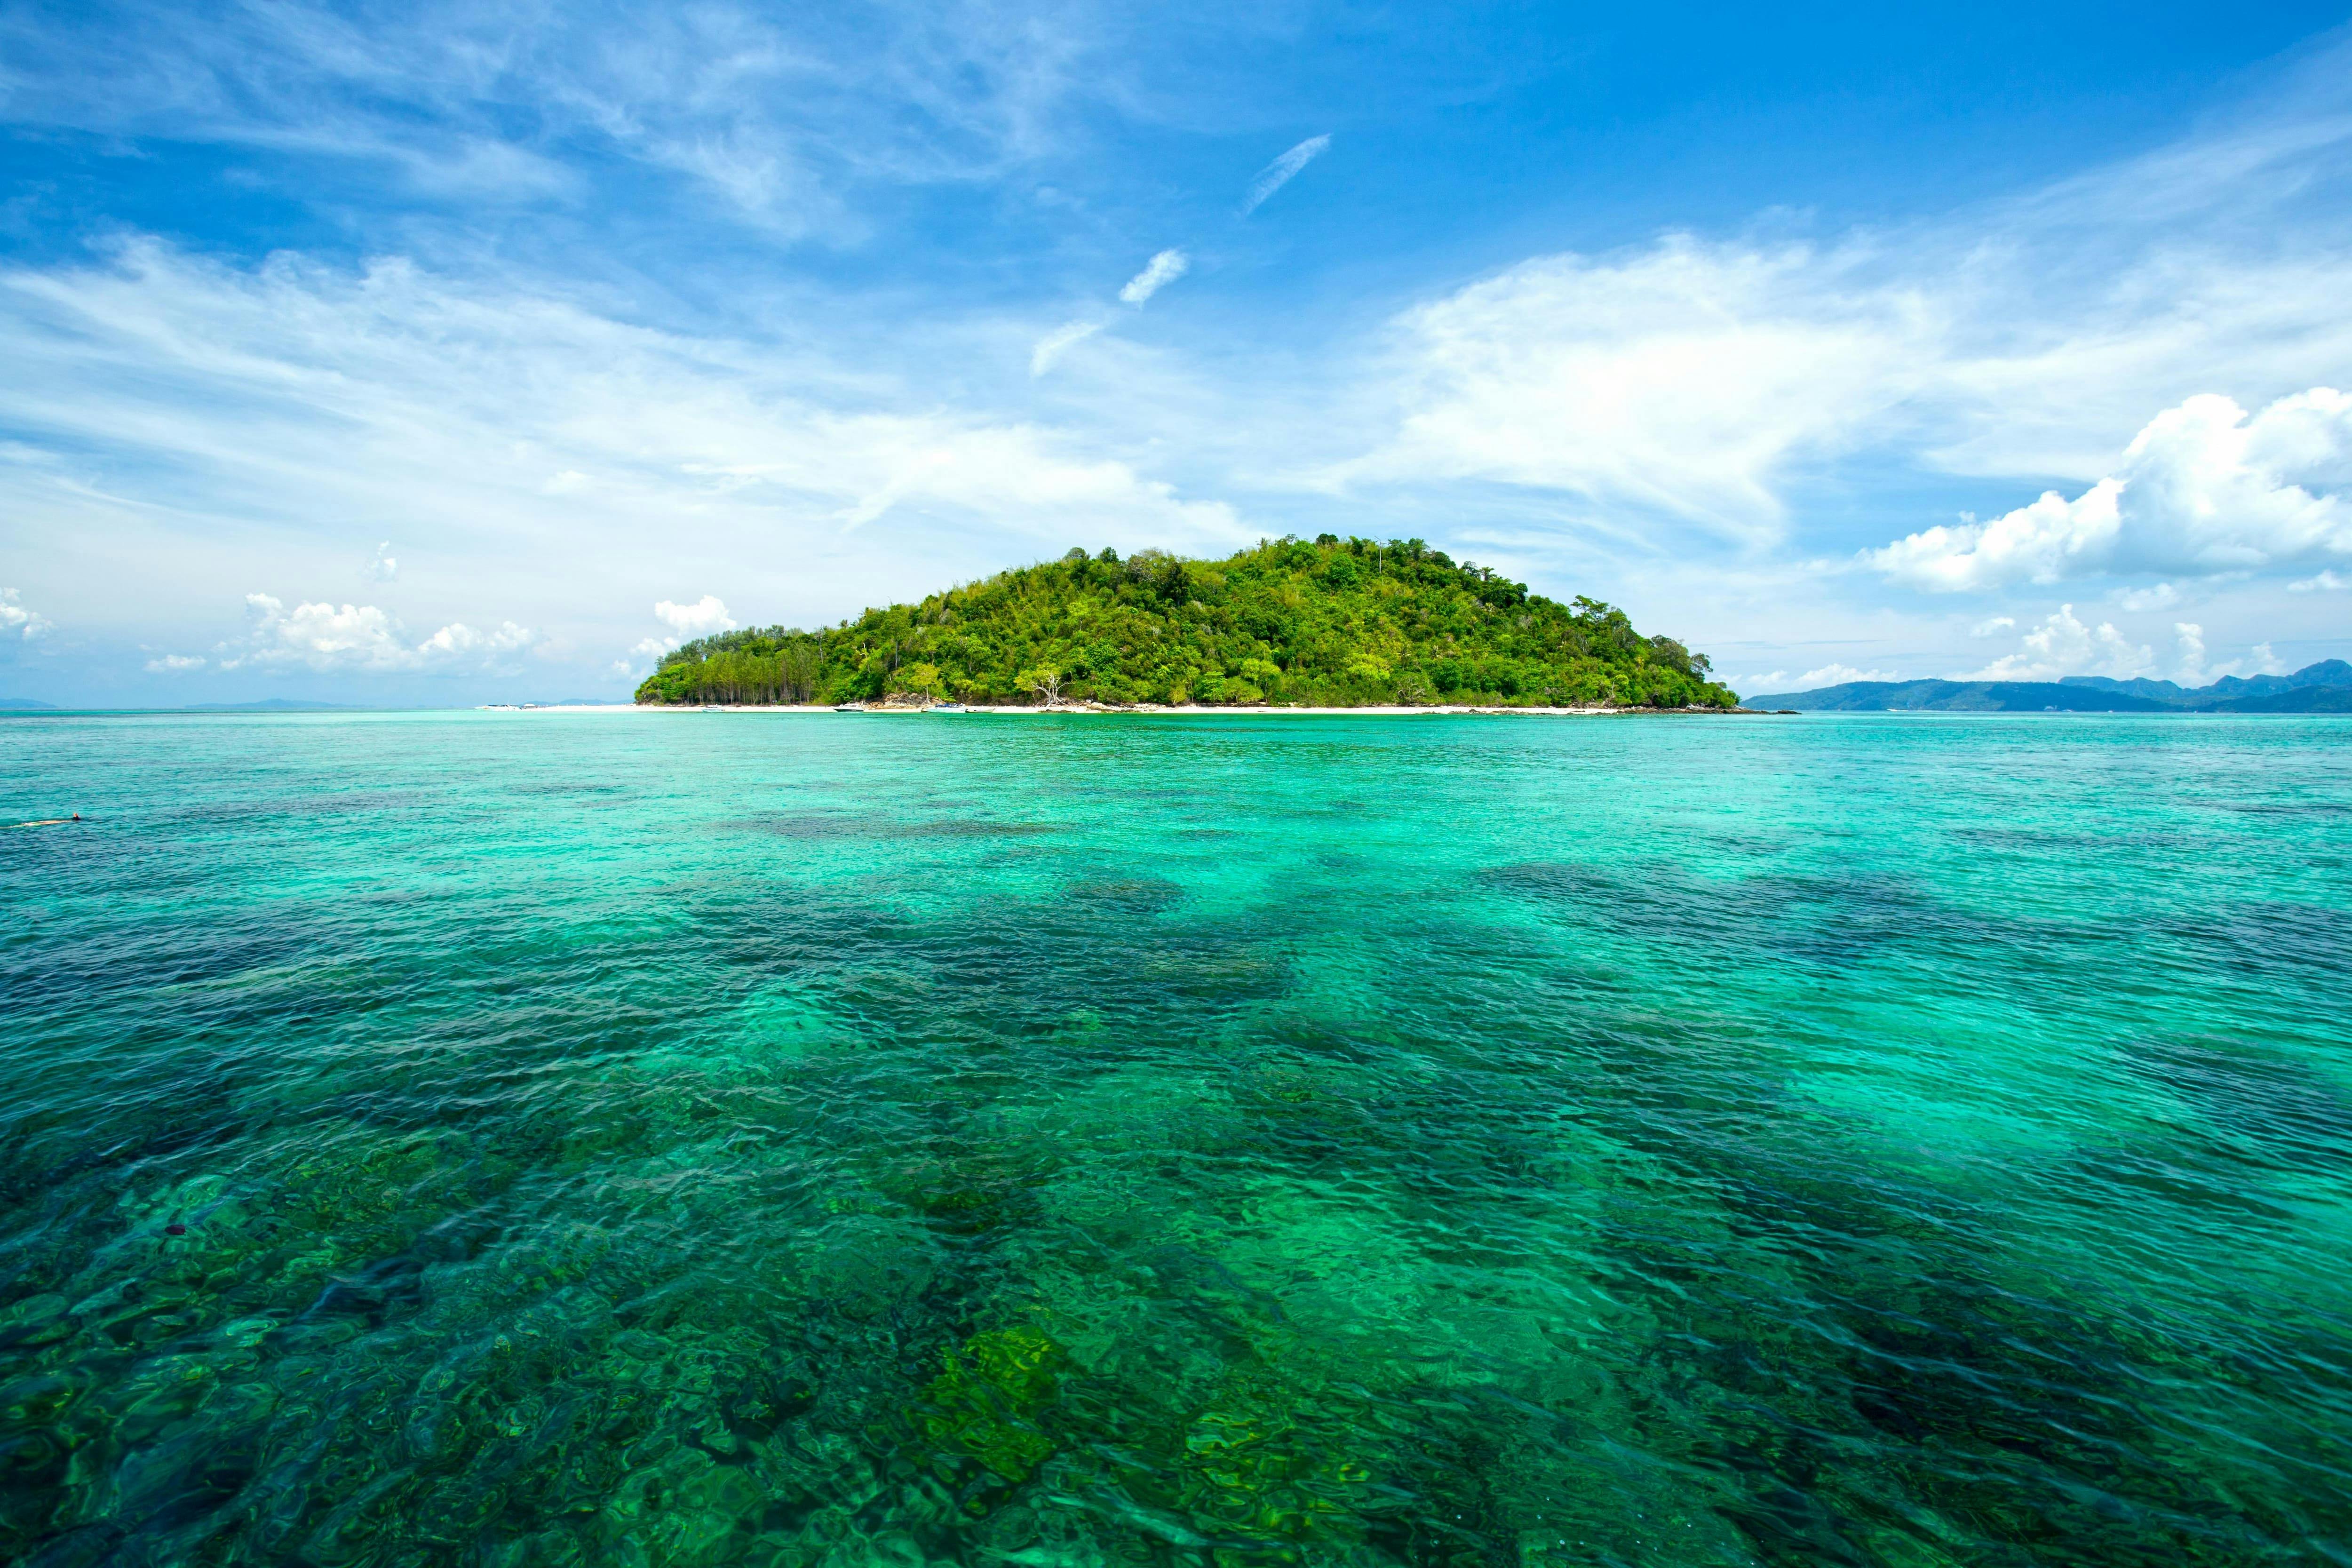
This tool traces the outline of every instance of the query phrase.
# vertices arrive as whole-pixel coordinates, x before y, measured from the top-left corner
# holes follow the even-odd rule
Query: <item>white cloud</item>
[[[2245,658],[2209,666],[2203,627],[2194,623],[2177,623],[2175,628],[2179,647],[2179,672],[2175,679],[2183,687],[2204,686],[2226,677],[2286,672],[2286,666],[2277,657],[2269,642],[2257,644]]]
[[[2181,595],[2170,583],[2159,583],[2148,588],[2118,590],[2111,596],[2118,607],[2127,612],[2140,613],[2168,608],[2179,603]]]
[[[1403,415],[1393,440],[1335,473],[1337,479],[1485,479],[1568,491],[1675,514],[1748,543],[1778,536],[1785,510],[1776,483],[1791,462],[1843,449],[1915,390],[1936,353],[1937,312],[1914,290],[1872,282],[1856,255],[1824,254],[1804,245],[1765,250],[1677,237],[1606,262],[1570,255],[1531,260],[1402,317]]]
[[[561,160],[566,144],[684,175],[736,218],[784,237],[855,229],[843,193],[863,184],[971,183],[1036,157],[1056,141],[1060,107],[1104,81],[1108,32],[1082,9],[898,5],[784,11],[725,4],[633,12],[593,8],[560,14],[497,1],[355,9],[297,0],[203,15],[148,7],[129,26],[27,16],[11,27],[11,120],[120,135],[159,133],[383,170],[410,190],[485,204],[569,195],[589,182]]]
[[[2067,480],[2071,495],[2116,472],[2116,453],[2154,412],[2218,388],[2255,405],[2337,377],[2352,360],[2352,253],[2340,191],[2352,164],[2352,123],[2340,85],[2352,49],[2337,47],[2298,94],[2273,94],[2184,143],[2020,196],[1804,245],[1752,237],[1675,237],[1604,255],[1538,257],[1396,317],[1385,375],[1366,378],[1388,401],[1388,435],[1369,437],[1354,457],[1304,468],[1302,484],[1491,482],[1592,498],[1631,551],[1692,553],[1689,523],[1748,551],[1780,542],[1790,525],[1790,498],[1821,481],[1832,458],[1840,504],[1858,479],[1921,472]],[[2065,528],[2095,529],[2103,497],[2095,494]],[[1559,526],[1600,538],[1594,506]],[[1767,216],[1767,229],[1803,221]]]
[[[1168,248],[1155,254],[1143,269],[1128,281],[1119,291],[1118,298],[1125,304],[1139,307],[1167,285],[1183,277],[1189,268],[1189,258],[1182,249]]]
[[[14,588],[0,589],[0,635],[13,633],[26,640],[37,638],[51,628],[52,623],[37,613],[25,607],[21,602],[19,591]]]
[[[2352,589],[2352,578],[2340,576],[2332,570],[2324,570],[2314,576],[2289,584],[2288,591],[2292,593],[2335,592]]]
[[[1129,465],[1114,460],[1083,461],[1056,457],[1051,433],[1026,426],[954,426],[944,419],[868,416],[844,418],[819,416],[814,426],[827,437],[822,453],[811,451],[801,473],[760,461],[700,470],[740,479],[797,484],[821,458],[850,503],[831,514],[843,527],[857,528],[904,507],[944,507],[1022,524],[1030,534],[1064,539],[1074,527],[1092,532],[1111,525],[1152,540],[1233,545],[1245,537],[1240,521],[1225,503],[1181,501],[1171,484],[1139,478]]]
[[[1957,680],[2053,681],[2066,675],[2094,674],[2126,679],[2150,673],[2156,663],[2151,648],[2132,644],[2109,622],[2093,628],[2075,616],[2071,604],[2063,605],[2040,626],[2023,635],[2019,651],[2007,655],[1980,669],[1950,677]]]
[[[724,603],[714,595],[707,595],[694,604],[681,605],[666,600],[654,604],[653,614],[682,638],[694,638],[734,628],[738,624],[730,615]]]
[[[1164,287],[1186,275],[1190,260],[1183,250],[1170,247],[1154,255],[1143,268],[1119,289],[1118,299],[1130,308],[1139,309]],[[1103,331],[1110,322],[1105,316],[1076,317],[1037,340],[1031,350],[1029,368],[1032,379],[1043,377],[1070,348]]]
[[[282,253],[250,272],[191,258],[154,240],[132,240],[89,267],[0,269],[0,416],[17,435],[0,463],[0,513],[20,530],[89,542],[83,571],[144,574],[124,630],[202,582],[226,593],[223,540],[245,541],[232,568],[242,576],[310,546],[321,516],[415,531],[407,550],[429,549],[501,594],[538,599],[515,619],[541,626],[560,616],[573,647],[609,647],[656,554],[738,564],[779,618],[873,592],[877,578],[919,592],[941,571],[967,574],[1080,540],[1203,552],[1255,537],[1224,502],[1189,499],[1121,453],[1044,422],[1003,423],[940,402],[936,391],[764,343],[656,331],[512,286],[461,282],[394,259],[352,272]],[[835,542],[845,530],[890,519],[891,536],[852,552]],[[446,618],[484,627],[514,610],[472,603]],[[739,564],[774,558],[782,541],[794,572]],[[140,541],[99,557],[98,538]],[[550,474],[584,477],[550,494]]]
[[[2336,494],[2312,494],[2302,482],[2341,482],[2352,468],[2352,397],[2324,386],[2270,404],[2251,420],[2233,400],[2211,394],[2196,396],[2156,416],[2127,447],[2116,471],[2070,501],[2055,491],[1989,522],[1935,527],[1864,555],[1869,563],[1900,584],[1937,591],[1999,588],[2023,582],[2050,583],[2114,572],[2166,572],[2201,577],[2352,553],[2352,508]]]
[[[462,623],[446,625],[415,645],[406,643],[399,623],[377,606],[301,602],[289,611],[280,599],[257,592],[246,596],[249,627],[241,643],[222,646],[219,668],[301,666],[320,672],[374,673],[411,671],[486,662],[498,654],[518,650],[538,640],[536,632],[508,620],[497,631],[482,632]]]
[[[181,673],[204,668],[207,661],[203,657],[176,655],[166,655],[146,661],[144,668],[150,673]]]
[[[1099,331],[1106,323],[1099,320],[1075,320],[1039,339],[1033,349],[1030,361],[1030,374],[1033,378],[1043,376],[1069,348]]]
[[[1732,682],[1736,690],[1748,694],[1778,694],[1811,691],[1828,687],[1861,681],[1887,682],[1900,681],[1906,678],[1895,672],[1861,668],[1835,661],[1790,679],[1785,670],[1777,670],[1735,679]]]
[[[1298,142],[1274,160],[1254,178],[1240,210],[1244,217],[1251,214],[1329,146],[1331,138],[1324,133]]]
[[[1994,635],[2000,631],[2013,629],[2016,624],[2013,617],[2007,616],[1996,616],[1979,622],[1970,628],[1969,636],[1979,638]]]
[[[1903,677],[1894,672],[1862,669],[1838,662],[1833,662],[1799,676],[1794,690],[1811,690],[1824,687],[1865,681],[1886,682],[1902,680]]]
[[[632,647],[632,653],[656,660],[692,639],[735,628],[737,624],[718,596],[707,595],[694,604],[681,605],[667,600],[655,603],[653,615],[671,628],[672,636],[646,637]],[[623,673],[633,673],[631,665],[620,660],[614,667]]]
[[[508,620],[494,631],[482,632],[458,622],[445,626],[417,646],[419,659],[429,661],[470,653],[494,653],[510,651],[529,647],[539,639],[537,632]]]
[[[2178,646],[2178,671],[2175,679],[2183,686],[2202,685],[2221,672],[2209,672],[2206,668],[2207,649],[2202,627],[2198,623],[2176,623],[2175,630]]]
[[[398,561],[389,554],[390,541],[379,542],[373,558],[364,570],[364,574],[369,581],[390,582],[397,579]]]

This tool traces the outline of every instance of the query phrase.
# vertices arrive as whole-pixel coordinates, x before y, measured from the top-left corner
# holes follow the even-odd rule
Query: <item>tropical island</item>
[[[1324,534],[1310,542],[1286,537],[1216,561],[1084,549],[811,632],[777,626],[730,631],[688,643],[667,655],[635,693],[638,704],[795,705],[891,700],[1014,705],[1366,707],[1444,705],[1731,710],[1738,699],[1713,678],[1708,658],[1669,637],[1639,635],[1622,610],[1581,596],[1563,605],[1467,560],[1459,564],[1419,540],[1380,542]]]

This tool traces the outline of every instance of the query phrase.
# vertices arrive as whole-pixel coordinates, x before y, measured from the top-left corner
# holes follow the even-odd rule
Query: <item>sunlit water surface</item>
[[[2228,1563],[2352,1562],[2352,721],[2283,718],[1096,719],[473,713],[0,721],[0,807],[88,822],[0,834],[0,1559],[33,1563],[1123,1564]]]

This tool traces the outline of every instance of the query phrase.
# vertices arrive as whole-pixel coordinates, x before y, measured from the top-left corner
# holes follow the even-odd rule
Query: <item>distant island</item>
[[[1732,710],[1738,699],[1712,677],[1709,659],[1668,637],[1641,637],[1620,609],[1582,597],[1565,605],[1416,540],[1382,542],[1323,534],[1311,542],[1285,538],[1215,561],[1083,550],[814,631],[771,627],[734,631],[690,642],[667,655],[635,693],[638,704],[791,704],[950,700],[995,705],[1061,703],[1346,707],[1439,704]]]
[[[1809,691],[1749,698],[1753,706],[1811,711],[2086,711],[2137,712],[2189,711],[2242,713],[2352,712],[2352,664],[2331,658],[2290,674],[2224,678],[2201,688],[2184,688],[2171,681],[2077,676],[2053,682],[1958,681],[1940,679],[1851,682]]]

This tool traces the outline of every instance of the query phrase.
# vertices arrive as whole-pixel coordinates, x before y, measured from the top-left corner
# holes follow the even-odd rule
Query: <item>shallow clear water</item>
[[[2147,1563],[2352,1562],[2352,721],[2301,718],[1100,719],[474,714],[0,721],[0,811],[89,822],[0,835],[0,1558],[29,1563]]]

